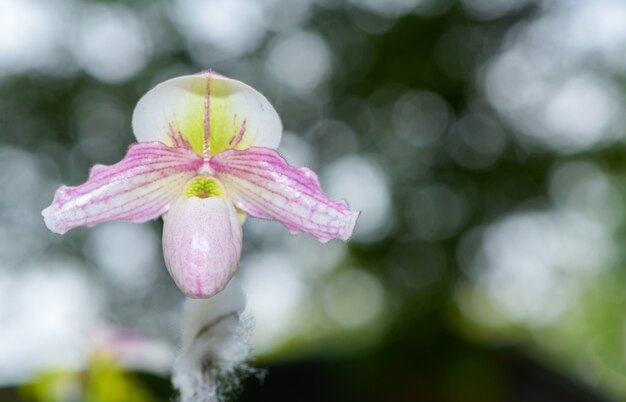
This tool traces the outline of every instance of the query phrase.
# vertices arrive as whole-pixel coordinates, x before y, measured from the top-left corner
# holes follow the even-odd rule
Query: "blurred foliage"
[[[67,402],[72,401],[95,402],[123,402],[127,401],[146,402],[152,402],[156,400],[151,393],[133,374],[123,370],[118,365],[110,356],[102,355],[92,357],[86,372],[79,372],[68,370],[55,370],[42,373],[31,379],[29,384],[22,386],[21,391],[22,398],[26,401],[39,402]]]

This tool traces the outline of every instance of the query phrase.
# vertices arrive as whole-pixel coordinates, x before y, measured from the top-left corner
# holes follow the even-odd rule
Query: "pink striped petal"
[[[241,254],[242,240],[242,230],[235,209],[231,203],[220,197],[199,198],[193,197],[187,199],[182,198],[164,215],[163,242],[163,251],[167,268],[180,290],[188,296],[194,298],[207,298],[221,291],[233,276],[237,268]]]
[[[227,149],[245,149],[251,146],[259,146],[277,148],[282,134],[282,126],[279,116],[265,97],[248,85],[210,71],[174,78],[158,85],[143,96],[139,101],[134,111],[132,125],[137,141],[159,141],[175,147],[185,146],[204,156],[213,155]]]
[[[228,150],[216,155],[209,163],[226,188],[230,196],[237,207],[255,217],[278,220],[289,229],[292,234],[303,232],[311,234],[323,243],[334,238],[346,240],[351,237],[359,212],[350,211],[345,201],[335,201],[328,198],[321,190],[319,182],[314,172],[306,168],[295,168],[289,165],[276,151],[265,148],[254,147],[244,151]]]
[[[189,150],[178,148],[171,148],[157,142],[133,144],[123,160],[111,166],[97,165],[92,168],[88,181],[81,185],[74,187],[63,186],[57,190],[52,204],[42,212],[47,227],[54,232],[62,234],[73,228],[81,226],[92,226],[109,220],[121,220],[135,222],[144,222],[158,217],[166,211],[171,203],[181,196],[185,183],[195,176],[195,172],[203,163],[202,159]]]

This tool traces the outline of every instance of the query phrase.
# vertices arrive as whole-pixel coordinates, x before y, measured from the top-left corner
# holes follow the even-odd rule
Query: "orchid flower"
[[[93,165],[86,183],[73,187],[62,186],[57,190],[52,204],[42,212],[46,225],[51,231],[62,234],[78,226],[93,226],[113,219],[141,223],[163,216],[163,252],[167,269],[182,292],[193,298],[207,298],[221,291],[235,273],[240,259],[242,243],[242,224],[246,215],[279,221],[293,234],[304,232],[312,235],[323,243],[334,238],[349,239],[359,213],[350,210],[345,201],[334,201],[322,192],[316,173],[309,169],[291,167],[276,150],[282,135],[282,124],[276,111],[264,96],[244,83],[209,71],[171,79],[156,86],[140,99],[134,111],[132,120],[133,130],[138,142],[131,145],[125,157],[119,162],[111,166]]]

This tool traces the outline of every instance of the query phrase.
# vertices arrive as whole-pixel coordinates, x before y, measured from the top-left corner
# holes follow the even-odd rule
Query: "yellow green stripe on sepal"
[[[179,130],[196,153],[214,155],[229,148],[244,149],[250,146],[250,138],[244,135],[246,128],[246,118],[234,112],[232,92],[228,81],[210,79],[205,81],[197,80],[192,82],[188,99],[184,108],[186,112],[184,118],[179,121]],[[205,139],[209,139],[210,147],[205,147]]]

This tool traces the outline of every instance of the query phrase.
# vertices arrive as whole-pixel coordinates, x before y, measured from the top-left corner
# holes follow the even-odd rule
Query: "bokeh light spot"
[[[349,203],[352,210],[361,210],[361,215],[352,237],[357,241],[372,242],[384,237],[392,227],[391,195],[388,181],[384,172],[377,164],[363,157],[350,156],[341,159],[324,170],[324,182],[329,195],[336,198],[345,197]]]
[[[342,327],[351,328],[363,327],[370,323],[382,313],[384,305],[384,291],[377,279],[365,271],[357,269],[341,270],[335,274],[325,289],[323,300],[324,310],[331,320]]]
[[[122,82],[136,75],[148,62],[151,56],[151,47],[147,33],[137,17],[129,10],[121,6],[101,5],[94,5],[83,8],[78,21],[77,39],[72,48],[78,61],[85,70],[99,80],[110,83]],[[110,51],[113,43],[115,51]]]
[[[278,37],[272,45],[268,55],[267,67],[277,80],[295,91],[304,92],[313,90],[325,80],[331,69],[331,54],[324,40],[317,33],[302,31],[287,33]]]

